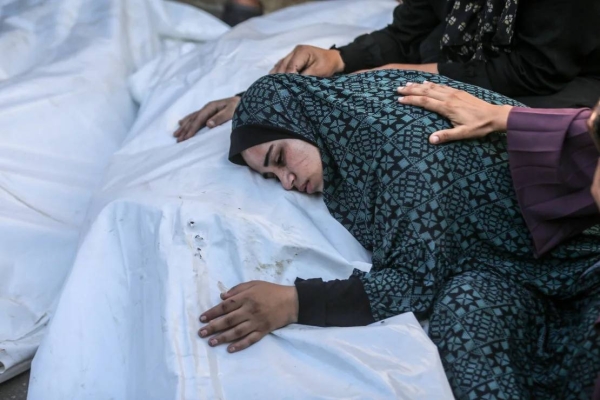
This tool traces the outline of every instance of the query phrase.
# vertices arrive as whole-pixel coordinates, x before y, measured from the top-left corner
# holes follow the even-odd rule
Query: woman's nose
[[[283,186],[285,190],[291,190],[294,186],[295,179],[295,175],[293,173],[285,172],[284,172],[281,180],[282,186]]]

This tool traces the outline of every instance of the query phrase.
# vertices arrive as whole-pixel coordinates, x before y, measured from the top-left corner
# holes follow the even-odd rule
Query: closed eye
[[[285,164],[283,155],[283,151],[280,151],[277,158],[276,163],[277,166],[283,167],[284,165]]]
[[[262,178],[267,179],[278,179],[276,175],[272,173],[265,173],[261,175],[264,177]]]

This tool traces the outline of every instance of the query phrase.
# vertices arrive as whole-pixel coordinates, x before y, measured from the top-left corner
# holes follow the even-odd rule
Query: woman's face
[[[323,191],[323,171],[321,158],[318,148],[311,144],[299,139],[282,139],[265,143],[249,148],[241,153],[243,158],[250,167],[261,174],[266,178],[274,178],[279,180],[284,189],[289,190],[294,189],[311,194]]]

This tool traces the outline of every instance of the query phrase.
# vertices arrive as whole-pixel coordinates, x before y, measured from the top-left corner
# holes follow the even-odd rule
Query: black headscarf
[[[241,153],[245,150],[257,145],[272,141],[284,139],[300,139],[316,145],[305,137],[287,129],[267,125],[257,124],[255,125],[249,125],[239,126],[232,131],[229,155],[229,160],[236,164],[245,166],[247,164],[243,158]]]

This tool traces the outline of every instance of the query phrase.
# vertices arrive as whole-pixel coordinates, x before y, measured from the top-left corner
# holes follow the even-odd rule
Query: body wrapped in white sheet
[[[274,332],[250,348],[237,354],[227,354],[225,347],[211,348],[198,335],[200,313],[219,302],[220,282],[229,288],[243,281],[259,279],[289,285],[297,277],[347,278],[354,267],[368,268],[370,256],[342,226],[330,216],[321,198],[284,191],[277,183],[226,161],[231,124],[203,131],[190,140],[177,145],[171,136],[178,119],[209,101],[242,91],[296,44],[303,43],[326,46],[348,42],[352,37],[390,22],[394,1],[384,0],[311,3],[247,22],[212,42],[197,46],[185,44],[171,48],[136,74],[131,81],[132,92],[141,103],[140,113],[122,148],[112,158],[101,189],[93,198],[84,235],[49,329],[34,361],[30,392],[30,399],[315,399],[319,398],[360,399],[440,399],[452,397],[436,349],[412,314],[398,316],[369,327],[343,328],[317,328],[293,325]]]
[[[100,0],[91,2],[83,0],[0,0],[0,383],[26,369],[38,346],[76,253],[79,235],[93,190],[97,190],[110,157],[119,148],[137,113],[137,107],[128,90],[128,77],[139,67],[161,52],[164,45],[161,37],[185,37],[196,40],[209,40],[228,30],[223,24],[190,7],[177,6],[158,0]],[[195,21],[195,26],[174,23],[180,20],[182,11],[186,12],[188,22]]]

